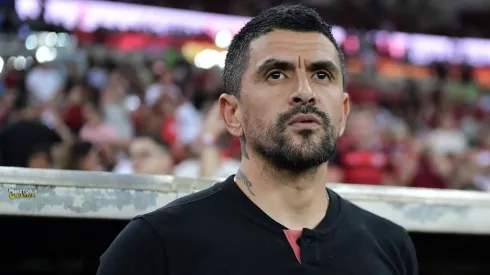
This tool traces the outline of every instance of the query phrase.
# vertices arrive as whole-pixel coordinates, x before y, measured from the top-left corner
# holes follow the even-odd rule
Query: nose
[[[299,77],[297,89],[290,95],[290,100],[289,100],[291,105],[315,105],[316,103],[316,97],[310,86],[306,77],[306,76],[302,77]]]

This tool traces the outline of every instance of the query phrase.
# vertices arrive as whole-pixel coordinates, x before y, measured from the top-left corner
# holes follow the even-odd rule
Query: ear
[[[239,137],[243,136],[242,117],[241,111],[238,100],[235,96],[228,94],[222,94],[219,99],[219,107],[220,115],[224,122],[229,133],[234,136]]]
[[[339,135],[340,136],[344,133],[347,120],[348,116],[350,112],[350,99],[348,94],[343,92],[342,114],[342,118],[340,130]]]

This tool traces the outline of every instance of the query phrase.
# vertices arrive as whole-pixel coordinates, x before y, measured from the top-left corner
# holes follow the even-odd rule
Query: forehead
[[[326,36],[321,33],[315,32],[300,32],[281,30],[275,30],[252,41],[250,47],[250,63],[253,67],[268,59],[273,58],[294,61],[302,60],[309,62],[320,60],[330,60],[340,67],[340,61],[338,57],[338,53],[334,45]]]
[[[131,150],[135,150],[152,147],[156,146],[155,142],[149,138],[138,138],[134,140],[131,142],[130,149]]]

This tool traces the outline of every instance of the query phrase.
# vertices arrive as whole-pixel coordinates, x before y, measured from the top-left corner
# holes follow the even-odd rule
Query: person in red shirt
[[[89,89],[82,84],[76,84],[69,90],[67,96],[63,114],[63,119],[65,123],[70,129],[73,133],[78,134],[83,125],[85,121],[83,110],[83,106],[85,102],[84,95],[90,92]]]
[[[345,138],[338,143],[336,156],[330,163],[329,171],[331,169],[341,173],[340,179],[343,183],[362,184],[377,185],[386,184],[390,182],[393,175],[393,168],[388,150],[381,140],[379,135],[376,130],[373,114],[368,111],[363,110],[351,114]],[[336,166],[332,169],[331,166]]]

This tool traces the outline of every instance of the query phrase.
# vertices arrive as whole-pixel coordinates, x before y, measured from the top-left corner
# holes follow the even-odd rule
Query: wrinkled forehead
[[[249,70],[256,70],[265,60],[272,59],[278,59],[292,62],[297,66],[305,65],[309,62],[314,62],[322,60],[330,60],[340,68],[340,61],[336,47],[326,36],[321,33],[315,32],[300,32],[281,30],[275,30],[257,38],[251,42],[250,47]]]

